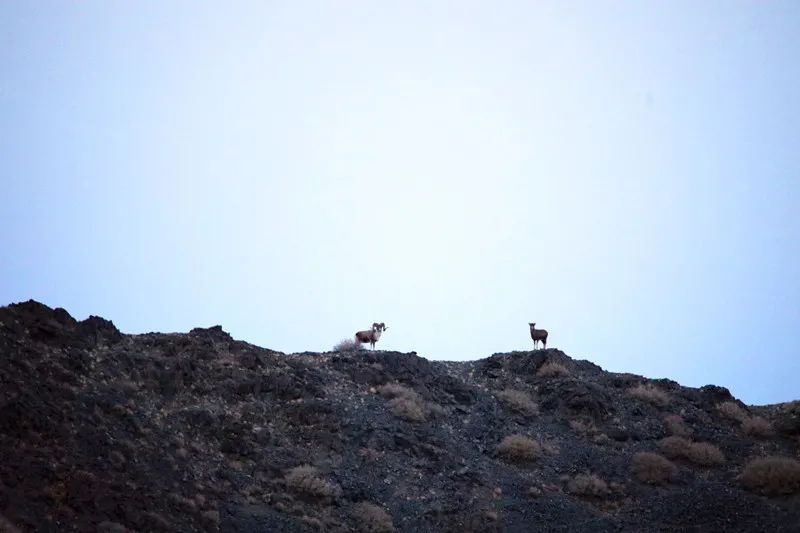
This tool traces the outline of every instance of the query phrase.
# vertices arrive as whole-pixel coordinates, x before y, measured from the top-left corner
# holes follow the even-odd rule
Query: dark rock
[[[606,435],[610,438],[616,441],[620,442],[624,442],[630,440],[632,436],[630,432],[622,428],[616,427],[611,427],[606,430]]]
[[[285,355],[234,340],[219,327],[196,329],[187,334],[122,335],[111,322],[94,316],[77,323],[66,311],[28,302],[0,308],[0,514],[21,531],[360,531],[387,514],[397,531],[624,531],[793,531],[800,518],[795,496],[771,498],[745,491],[735,476],[749,459],[760,452],[795,457],[800,429],[800,404],[744,408],[773,422],[777,434],[757,439],[717,414],[717,403],[736,400],[722,387],[687,388],[674,382],[606,372],[590,362],[573,360],[557,349],[508,353],[473,362],[431,362],[414,353],[371,351]],[[658,451],[658,441],[667,434],[663,417],[679,413],[693,431],[692,439],[720,446],[727,460],[722,467],[701,467],[682,460],[676,483],[655,487],[640,483],[631,473],[631,457],[639,451]],[[536,459],[524,462],[500,461],[495,452],[500,440],[515,433],[538,441],[543,449]],[[521,416],[496,399],[503,389],[519,389],[539,404],[539,415]],[[584,472],[598,475],[612,488],[602,496],[584,496],[566,489],[570,480]],[[424,420],[409,421],[395,416],[390,399],[375,391],[384,383],[394,384],[398,398],[428,415]],[[647,381],[670,393],[670,404],[660,408],[631,398],[628,388]],[[539,367],[553,361],[570,369],[568,377],[537,376]],[[362,501],[376,505],[376,518],[356,514]],[[300,466],[300,472],[288,487],[286,474]]]
[[[556,381],[550,380],[541,386],[540,393],[544,401],[544,408],[551,410],[565,410],[578,415],[587,415],[596,420],[602,420],[609,417],[614,411],[614,407],[606,390],[600,386],[589,382],[575,380],[565,381]]]
[[[91,316],[77,324],[77,332],[79,336],[87,340],[93,345],[108,345],[117,343],[122,339],[122,335],[111,321],[95,316]]]
[[[116,522],[104,521],[97,525],[97,533],[126,533],[127,529],[123,525]]]
[[[713,385],[707,385],[700,388],[699,391],[707,402],[714,404],[721,403],[727,401],[734,401],[735,399],[727,388]]]
[[[233,340],[229,333],[228,333],[223,330],[221,324],[207,328],[195,328],[191,330],[189,334],[193,336],[219,342],[232,342]]]
[[[794,436],[800,436],[800,402],[795,401],[784,405],[782,409],[777,413],[774,425],[776,430],[783,434]]]
[[[463,405],[472,405],[476,400],[477,395],[473,389],[462,382],[450,376],[444,376],[435,383],[451,397],[451,400],[442,403],[455,403]]]

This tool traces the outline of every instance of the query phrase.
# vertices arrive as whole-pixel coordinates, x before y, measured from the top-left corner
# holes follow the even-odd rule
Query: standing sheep
[[[371,330],[359,331],[355,334],[355,340],[358,344],[369,342],[371,347],[374,351],[375,344],[379,339],[383,331],[389,328],[383,323],[373,323]]]
[[[529,323],[531,337],[534,343],[534,349],[537,349],[537,342],[541,340],[543,348],[546,348],[546,344],[548,335],[547,331],[543,329],[535,329],[535,323]]]

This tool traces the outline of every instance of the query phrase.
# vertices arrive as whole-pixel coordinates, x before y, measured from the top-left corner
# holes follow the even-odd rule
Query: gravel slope
[[[432,362],[413,353],[371,352],[283,354],[234,340],[218,326],[179,334],[122,335],[111,322],[97,317],[78,322],[66,312],[31,301],[0,308],[0,530],[42,531],[580,531],[800,531],[800,494],[769,496],[745,490],[737,477],[748,459],[771,454],[799,457],[800,408],[797,404],[751,407],[739,403],[722,387],[687,388],[670,381],[606,372],[590,362],[574,360],[555,349],[499,354],[472,362]],[[659,452],[659,440],[671,434],[664,420],[670,414],[681,415],[693,441],[712,443],[724,454],[724,462],[710,467],[677,458],[674,480],[657,485],[640,482],[631,467],[636,452]],[[772,433],[764,437],[749,436],[717,406],[732,401],[749,417],[758,415],[770,422]],[[505,456],[496,449],[504,436],[523,434],[541,446],[531,458]],[[633,397],[629,391],[640,384],[655,386],[667,398],[664,405]],[[514,406],[501,391],[524,392],[539,413]],[[593,473],[606,485],[584,490],[576,487],[576,476]],[[569,374],[561,376],[538,375],[545,364],[559,363]]]

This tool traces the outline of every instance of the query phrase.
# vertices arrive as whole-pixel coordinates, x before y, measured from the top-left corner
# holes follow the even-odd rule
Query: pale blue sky
[[[83,318],[92,313],[112,319],[124,332],[177,331],[220,323],[237,338],[282,351],[323,350],[377,320],[390,325],[378,347],[419,353],[431,359],[470,359],[531,346],[528,321],[550,330],[550,345],[613,370],[669,378],[686,385],[721,384],[750,404],[800,399],[800,2],[125,2],[85,1],[0,3],[0,247],[0,304],[34,298]]]

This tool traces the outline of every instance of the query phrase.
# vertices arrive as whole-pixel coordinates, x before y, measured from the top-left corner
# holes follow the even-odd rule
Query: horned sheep
[[[360,344],[369,342],[373,350],[374,350],[376,342],[380,339],[382,332],[389,328],[383,323],[373,323],[371,330],[359,331],[355,333],[355,341]]]

